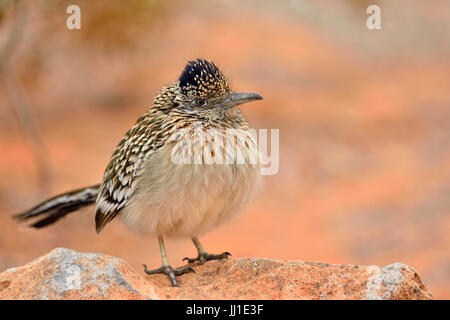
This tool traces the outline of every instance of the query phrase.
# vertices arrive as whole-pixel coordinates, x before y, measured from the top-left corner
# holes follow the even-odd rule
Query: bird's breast
[[[203,233],[223,223],[243,209],[259,186],[260,178],[260,160],[255,139],[248,130],[232,131],[231,132],[219,131],[206,133],[202,131],[180,132],[160,149],[145,160],[144,169],[137,181],[137,189],[121,215],[123,222],[136,231],[144,234],[182,236],[195,236]]]

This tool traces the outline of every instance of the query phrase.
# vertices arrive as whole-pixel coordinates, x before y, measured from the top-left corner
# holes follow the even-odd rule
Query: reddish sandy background
[[[0,270],[23,264],[60,246],[82,251],[100,252],[124,258],[138,270],[143,263],[157,268],[161,263],[156,239],[136,236],[114,221],[99,236],[94,231],[93,208],[85,209],[44,230],[34,230],[12,222],[11,215],[57,193],[99,182],[114,146],[152,102],[153,97],[164,84],[176,80],[187,60],[199,57],[213,58],[228,76],[234,89],[260,93],[265,99],[242,108],[253,128],[280,129],[280,166],[277,175],[264,177],[265,187],[241,216],[221,228],[202,237],[204,245],[210,252],[230,251],[235,256],[251,256],[285,260],[294,259],[343,264],[380,265],[401,262],[414,266],[436,298],[450,298],[450,76],[450,4],[445,1],[358,1],[358,5],[347,1],[203,1],[74,1],[82,9],[82,29],[70,31],[65,26],[67,2],[55,0],[52,7],[39,0],[29,4],[23,30],[23,37],[12,56],[10,72],[17,78],[40,132],[51,168],[51,177],[45,189],[39,182],[39,174],[30,145],[20,124],[4,78],[12,75],[3,72],[0,92]],[[173,265],[181,264],[181,258],[197,254],[189,240],[167,240],[169,258]],[[0,21],[0,48],[9,34],[21,8],[5,8]],[[367,5],[380,4],[382,11],[382,30],[369,31],[365,24]]]

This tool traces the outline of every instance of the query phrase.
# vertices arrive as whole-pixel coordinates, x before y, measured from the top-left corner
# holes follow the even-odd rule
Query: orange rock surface
[[[261,258],[232,258],[220,261],[212,261],[200,266],[195,266],[196,273],[185,274],[179,278],[181,287],[173,289],[165,275],[146,276],[142,271],[136,272],[125,260],[101,254],[79,252],[63,248],[58,248],[22,267],[8,269],[0,274],[0,299],[431,299],[432,295],[425,287],[415,270],[405,264],[397,263],[382,267],[374,266],[336,265],[302,261],[279,261]]]

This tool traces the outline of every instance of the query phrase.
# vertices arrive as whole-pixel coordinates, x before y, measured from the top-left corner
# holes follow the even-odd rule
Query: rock
[[[142,270],[134,271],[128,263],[121,259],[101,254],[91,253],[82,253],[63,248],[58,248],[22,267],[8,269],[0,274],[0,299],[431,299],[432,295],[423,284],[415,270],[405,264],[395,263],[384,267],[347,265],[333,265],[321,263],[297,261],[278,261],[261,258],[232,258],[220,261],[210,261],[203,265],[194,266],[196,273],[185,274],[179,278],[180,288],[172,288],[165,275],[145,275]]]

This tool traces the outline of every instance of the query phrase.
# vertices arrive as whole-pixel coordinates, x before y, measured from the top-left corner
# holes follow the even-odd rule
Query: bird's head
[[[214,115],[218,116],[226,114],[233,107],[244,103],[264,99],[259,94],[253,93],[235,93],[231,91],[229,84],[226,78],[216,65],[211,61],[200,59],[188,62],[184,70],[180,75],[178,84],[180,92],[175,101],[180,109],[186,112],[201,115]]]

